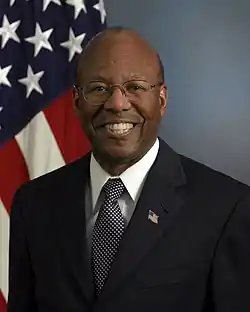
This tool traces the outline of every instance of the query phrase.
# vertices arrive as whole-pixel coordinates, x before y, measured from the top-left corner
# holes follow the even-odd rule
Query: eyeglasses
[[[164,83],[160,82],[156,84],[150,84],[149,82],[142,80],[131,80],[126,82],[121,85],[119,84],[109,85],[103,82],[99,81],[93,81],[88,83],[82,87],[74,85],[74,87],[79,94],[81,92],[84,98],[89,104],[96,105],[100,105],[104,103],[112,96],[114,88],[119,88],[124,96],[130,101],[136,101],[141,100],[144,94],[158,86],[160,86]]]

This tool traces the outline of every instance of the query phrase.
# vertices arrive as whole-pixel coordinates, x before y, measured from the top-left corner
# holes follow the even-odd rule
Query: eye
[[[148,89],[141,83],[135,82],[132,82],[128,83],[125,87],[127,92],[134,93],[144,92]]]
[[[100,93],[105,92],[107,91],[107,87],[103,86],[96,86],[91,88],[93,89],[90,91],[95,92],[96,92]]]
[[[106,85],[98,83],[90,83],[90,84],[86,86],[85,92],[88,94],[102,94],[108,92],[108,87]]]

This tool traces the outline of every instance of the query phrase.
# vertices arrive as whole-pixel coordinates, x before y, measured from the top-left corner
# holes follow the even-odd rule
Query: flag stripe
[[[6,302],[0,290],[0,312],[7,312]]]
[[[9,238],[9,216],[6,209],[3,204],[3,203],[0,198],[0,266],[1,270],[0,281],[0,288],[2,291],[3,295],[7,300],[8,288],[8,258]]]
[[[18,187],[29,180],[27,168],[23,155],[18,146],[17,142],[13,139],[6,144],[0,151],[0,196],[2,200],[7,211],[10,211],[12,200],[15,192]]]
[[[82,132],[80,121],[77,120],[73,108],[73,102],[72,91],[70,90],[44,110],[45,115],[52,129],[59,147],[62,153],[64,159],[66,163],[70,162],[89,151],[90,145],[83,131]]]
[[[65,163],[63,159],[54,136],[48,123],[43,112],[39,112],[31,121],[17,136],[16,134],[16,139],[24,157],[28,168],[30,179],[33,179],[37,177],[53,170],[64,165]]]

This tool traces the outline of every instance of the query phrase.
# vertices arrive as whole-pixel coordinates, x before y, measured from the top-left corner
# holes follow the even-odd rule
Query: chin
[[[93,145],[92,145],[94,153],[100,160],[105,160],[109,162],[123,163],[124,164],[133,162],[140,158],[144,153],[144,149],[141,143],[142,143],[138,138],[134,138],[129,140],[125,138],[121,138],[120,140],[111,138],[105,139],[107,138],[96,138],[96,140],[93,140]]]
[[[132,149],[128,150],[127,148],[117,147],[110,147],[108,148],[103,149],[100,151],[98,151],[98,154],[102,156],[102,158],[106,159],[115,163],[125,164],[126,163],[130,163],[135,157],[136,159],[136,150]]]
[[[123,160],[130,159],[132,156],[133,158],[134,152],[132,151],[128,151],[127,149],[117,148],[112,149],[112,148],[108,150],[105,150],[104,153],[110,158],[115,159],[113,160],[118,159],[116,160],[121,159],[119,160],[125,159]]]

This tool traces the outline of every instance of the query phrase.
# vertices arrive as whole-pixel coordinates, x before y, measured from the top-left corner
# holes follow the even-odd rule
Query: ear
[[[73,99],[73,103],[75,112],[78,118],[80,118],[81,112],[80,98],[78,89],[74,86],[72,91]]]
[[[160,96],[159,100],[160,104],[160,109],[161,115],[162,117],[165,113],[168,99],[168,92],[166,84],[163,84],[161,87],[160,92]]]

